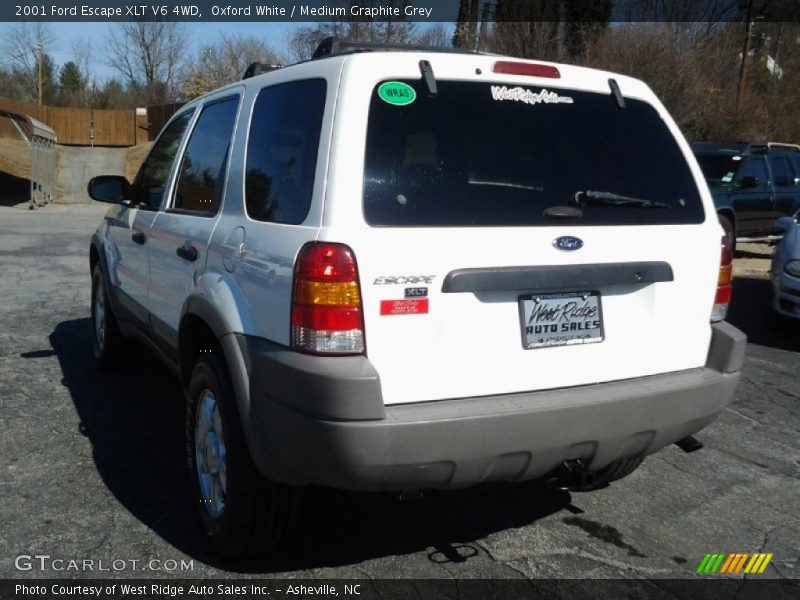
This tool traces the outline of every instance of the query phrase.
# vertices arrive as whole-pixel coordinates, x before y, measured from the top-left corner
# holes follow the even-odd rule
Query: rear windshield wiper
[[[581,208],[588,205],[611,206],[631,207],[640,208],[672,208],[669,204],[647,199],[637,198],[604,191],[587,190],[575,192],[575,202]]]

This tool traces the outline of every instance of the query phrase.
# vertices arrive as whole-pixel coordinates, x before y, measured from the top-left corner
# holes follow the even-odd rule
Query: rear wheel
[[[733,223],[729,217],[725,215],[720,214],[718,217],[720,225],[723,227],[725,234],[728,239],[730,244],[731,252],[735,252],[736,246],[736,241],[735,228]]]
[[[296,519],[297,490],[288,486],[267,481],[260,475],[252,461],[246,443],[231,382],[225,364],[216,351],[202,355],[194,368],[188,388],[186,419],[186,437],[187,465],[191,474],[193,495],[203,529],[218,551],[231,559],[262,554],[274,549],[291,530]]]
[[[93,348],[94,356],[102,368],[109,368],[116,364],[122,352],[123,338],[119,330],[108,296],[105,285],[105,280],[99,263],[94,269],[92,277],[91,304],[91,313]]]

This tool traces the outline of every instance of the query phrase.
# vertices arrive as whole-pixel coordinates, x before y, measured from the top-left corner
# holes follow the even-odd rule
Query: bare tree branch
[[[106,48],[107,64],[118,71],[132,87],[144,88],[151,102],[173,101],[184,64],[184,58],[189,39],[182,24],[173,22],[122,22],[114,25],[111,29]]]

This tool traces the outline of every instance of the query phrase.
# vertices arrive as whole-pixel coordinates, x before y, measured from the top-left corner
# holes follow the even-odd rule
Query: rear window
[[[737,171],[741,164],[742,157],[738,155],[722,154],[698,154],[696,157],[706,179],[711,184],[728,185],[732,183]]]
[[[552,206],[576,206],[576,192],[599,191],[669,205],[657,208],[626,205],[584,205],[581,218],[569,219],[570,225],[675,224],[703,222],[704,214],[699,193],[685,159],[667,127],[652,105],[626,98],[626,108],[620,108],[611,95],[560,89],[471,82],[438,81],[438,95],[431,97],[421,80],[404,80],[374,87],[369,112],[364,181],[364,210],[366,221],[372,226],[511,226],[552,225],[558,223],[542,213]]]

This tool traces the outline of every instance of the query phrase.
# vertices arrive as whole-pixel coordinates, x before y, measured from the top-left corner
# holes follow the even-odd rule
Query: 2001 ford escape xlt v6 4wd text
[[[297,486],[319,484],[355,490],[396,491],[456,488],[489,481],[561,477],[565,486],[600,486],[628,474],[649,454],[672,442],[691,450],[694,433],[711,423],[732,399],[743,359],[745,336],[723,320],[730,295],[731,258],[701,171],[676,125],[645,83],[626,77],[583,68],[472,54],[358,45],[328,39],[308,62],[247,77],[183,106],[164,128],[132,185],[118,177],[97,177],[89,185],[93,198],[115,203],[91,241],[93,347],[100,364],[111,364],[124,338],[138,337],[180,376],[187,394],[186,448],[200,519],[210,539],[226,555],[244,555],[271,547],[288,531]]]

